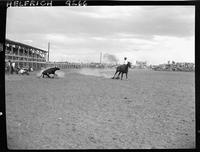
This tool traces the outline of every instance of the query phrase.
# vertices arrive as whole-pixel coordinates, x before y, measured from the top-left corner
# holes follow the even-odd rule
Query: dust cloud
[[[115,70],[116,69],[98,69],[86,68],[82,68],[84,69],[79,69],[81,70],[77,71],[77,73],[85,75],[95,76],[98,77],[109,78],[113,77]]]
[[[109,54],[107,53],[103,55],[103,59],[105,62],[117,64],[118,60],[119,61],[115,55]]]
[[[54,73],[58,75],[56,76],[59,78],[64,78],[65,76],[65,72],[64,72],[60,70],[59,70]]]
[[[81,68],[83,69],[75,70],[71,70],[73,71],[68,70],[66,71],[58,70],[54,73],[58,76],[55,76],[55,78],[64,78],[66,73],[65,72],[69,73],[67,74],[72,73],[76,73],[84,75],[93,76],[105,78],[112,78],[114,74],[116,69],[114,68],[110,69],[110,68],[99,69],[101,68],[98,69],[96,68]],[[47,69],[49,68],[47,68],[45,69],[43,69],[37,72],[36,75],[39,79],[41,76],[43,71]],[[52,76],[51,74],[50,76]]]

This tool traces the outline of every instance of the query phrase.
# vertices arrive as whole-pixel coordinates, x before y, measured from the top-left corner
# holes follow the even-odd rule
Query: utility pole
[[[48,61],[49,63],[49,58],[50,46],[50,42],[48,42]]]
[[[102,61],[102,51],[100,54],[100,65]]]

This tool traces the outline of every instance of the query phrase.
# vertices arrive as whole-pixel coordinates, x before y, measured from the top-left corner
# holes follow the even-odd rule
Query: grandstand
[[[46,67],[46,62],[47,54],[48,52],[44,50],[28,45],[14,41],[7,39],[6,38],[5,47],[5,60],[7,63],[10,59],[13,62],[15,62],[17,67],[31,67],[35,70],[41,69],[42,67]]]
[[[32,67],[34,71],[35,70],[38,70],[43,69],[47,67],[51,67],[56,66],[60,68],[67,69],[73,68],[77,68],[86,67],[85,63],[81,65],[80,63],[71,63],[66,61],[64,62],[52,62],[48,61],[48,51],[37,48],[29,45],[6,39],[5,48],[5,62],[7,62],[10,60],[11,62],[15,62],[16,67],[23,68],[27,68]]]

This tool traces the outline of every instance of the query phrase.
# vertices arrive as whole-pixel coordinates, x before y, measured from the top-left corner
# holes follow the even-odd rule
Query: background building
[[[147,62],[145,61],[136,61],[136,66],[135,64],[136,68],[143,69],[147,68]]]
[[[35,70],[41,69],[42,67],[46,67],[46,63],[47,51],[38,48],[32,47],[32,46],[21,43],[14,41],[12,41],[8,39],[6,39],[5,48],[5,60],[7,63],[10,59],[12,61],[10,62],[15,62],[16,67],[31,67]]]
[[[44,50],[28,45],[14,41],[7,39],[6,38],[5,49],[5,61],[7,64],[9,60],[12,62],[14,62],[16,67],[21,68],[28,68],[30,67],[34,69],[32,70],[38,70],[43,69],[49,67],[57,66],[57,67],[65,69],[73,68],[77,68],[86,67],[86,65],[82,65],[79,63],[71,63],[66,61],[64,62],[52,62],[48,61],[48,51]]]

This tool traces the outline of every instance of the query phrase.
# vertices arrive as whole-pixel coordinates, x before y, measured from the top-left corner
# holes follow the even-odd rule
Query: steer
[[[56,70],[60,70],[60,68],[56,67],[51,68],[47,69],[42,72],[41,76],[44,78],[44,75],[49,76],[47,77],[51,78],[50,75],[51,74],[53,74],[55,76],[56,75],[55,72]],[[53,76],[52,78],[54,78]]]

